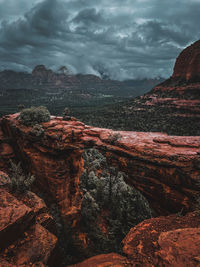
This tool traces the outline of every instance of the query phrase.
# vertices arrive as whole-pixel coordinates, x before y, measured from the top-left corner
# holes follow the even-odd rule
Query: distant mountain
[[[109,107],[101,112],[96,113],[86,121],[89,124],[123,130],[146,131],[160,131],[175,135],[200,135],[200,40],[199,40],[182,51],[178,57],[175,64],[173,74],[169,79],[156,86],[149,92],[143,95],[130,100],[126,102],[117,104]]]
[[[90,74],[86,75],[80,74],[74,75],[64,66],[60,68],[58,72],[55,72],[50,69],[48,69],[43,65],[38,65],[33,69],[32,73],[22,72],[17,72],[10,70],[5,70],[0,73],[0,115],[8,114],[17,111],[17,107],[20,103],[26,106],[37,105],[43,105],[47,106],[53,114],[61,114],[62,110],[65,106],[74,107],[79,110],[79,106],[83,107],[94,106],[92,107],[102,106],[106,104],[111,104],[131,98],[145,93],[158,83],[164,80],[160,78],[158,79],[130,80],[121,82],[121,81],[106,79],[101,79],[100,77]]]
[[[158,83],[165,80],[161,78],[155,79],[133,80],[129,80],[121,82],[119,81],[107,79],[102,79],[97,76],[90,74],[87,75],[79,74],[76,75],[70,74],[66,67],[61,67],[58,73],[54,72],[50,69],[48,69],[43,65],[38,65],[33,69],[32,73],[22,72],[17,72],[10,70],[5,70],[0,73],[0,89],[39,89],[37,88],[46,89],[54,89],[61,88],[66,89],[74,87],[82,87],[82,86],[91,88],[91,87],[95,88],[95,86],[99,87],[100,86],[110,90],[114,89],[115,92],[118,89],[128,88],[134,92],[136,90],[144,87],[147,91],[148,88],[153,86]],[[137,94],[140,94],[139,89]],[[144,90],[142,88],[142,93]]]

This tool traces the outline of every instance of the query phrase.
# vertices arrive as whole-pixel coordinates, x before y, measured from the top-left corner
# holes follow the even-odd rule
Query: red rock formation
[[[30,222],[33,218],[33,214],[30,208],[26,206],[6,191],[5,190],[1,190],[0,201],[1,205],[0,212],[1,216],[0,217],[1,221],[0,222],[0,246],[1,248],[5,248],[20,236],[22,235],[24,231],[30,223]]]
[[[47,230],[50,223],[49,218],[47,215],[47,208],[44,201],[31,192],[27,192],[20,195],[9,192],[7,185],[7,181],[8,177],[3,173],[1,171],[0,198],[0,266],[44,266],[47,264],[50,266],[60,266],[60,256],[58,248],[58,242],[57,237],[48,230]]]
[[[199,266],[200,258],[199,259],[200,247],[200,213],[199,212],[188,213],[186,216],[172,215],[165,217],[152,218],[144,221],[131,229],[130,231],[123,241],[124,246],[123,250],[126,256],[125,258],[117,254],[104,254],[92,257],[78,264],[72,266],[82,267],[87,266],[95,267],[99,266],[107,266],[110,264],[113,266],[131,266],[135,267],[138,266],[151,267],[149,266],[184,267],[189,266],[194,267]]]
[[[2,170],[8,170],[9,166],[9,159],[13,159],[15,157],[13,149],[11,145],[10,146],[10,141],[8,137],[4,136],[2,130],[0,125],[0,168]],[[1,118],[0,120],[0,124],[1,126]]]
[[[199,266],[200,240],[199,236],[200,232],[200,213],[198,212],[188,213],[185,217],[175,215],[171,215],[166,217],[160,217],[146,220],[131,229],[129,233],[123,241],[124,246],[123,251],[133,263],[133,266],[170,266],[177,267],[179,266],[184,267],[189,266],[194,267]]]
[[[37,177],[37,184],[39,188],[49,192],[52,198],[57,200],[61,208],[62,214],[66,216],[75,216],[79,213],[81,201],[81,195],[79,187],[79,178],[83,170],[82,149],[94,146],[105,152],[107,159],[129,175],[128,183],[133,185],[143,193],[149,200],[152,206],[158,214],[161,213],[178,212],[183,208],[185,212],[192,209],[191,208],[194,203],[194,194],[198,192],[195,184],[199,179],[199,170],[198,166],[200,161],[200,137],[184,137],[170,136],[160,133],[114,132],[112,130],[89,127],[78,121],[63,121],[61,117],[53,118],[49,123],[42,123],[46,133],[42,138],[38,139],[31,134],[31,127],[24,127],[17,118],[17,114],[3,119],[2,126],[8,137],[12,139],[15,144],[15,151],[19,159],[26,163],[26,167]],[[116,134],[121,134],[118,140],[112,141],[112,137]]]
[[[124,267],[128,267],[132,266],[132,265],[127,258],[120,255],[113,253],[109,253],[111,254],[103,254],[96,256],[93,257],[80,263],[73,265],[70,266],[73,267],[104,267],[109,266]]]
[[[200,40],[197,41],[182,51],[178,57],[175,64],[174,71],[172,77],[174,79],[182,79],[187,81],[191,80],[192,81],[200,81]]]
[[[17,240],[14,244],[8,247],[2,254],[2,258],[7,260],[9,263],[16,264],[16,266],[32,266],[32,264],[50,264],[50,266],[55,266],[56,262],[51,262],[51,258],[55,252],[57,244],[57,238],[47,230],[40,225],[36,224],[24,233],[25,238]],[[11,258],[10,255],[14,255]],[[59,262],[57,264],[59,267]]]
[[[200,137],[185,136],[180,137],[159,133],[117,132],[107,129],[103,129],[91,127],[75,120],[69,121],[64,121],[58,117],[52,117],[52,121],[42,124],[45,131],[44,136],[38,139],[33,136],[31,132],[32,128],[23,126],[17,118],[17,114],[4,118],[1,123],[3,138],[5,141],[5,136],[9,137],[15,145],[12,154],[15,154],[18,159],[23,161],[25,167],[34,174],[38,178],[36,182],[40,190],[45,190],[51,198],[57,200],[63,216],[67,221],[72,220],[75,228],[80,217],[81,193],[79,187],[79,179],[83,169],[82,152],[84,148],[93,147],[95,146],[104,152],[110,162],[115,165],[128,174],[128,183],[133,185],[143,193],[148,199],[151,205],[158,214],[166,214],[170,212],[178,212],[183,208],[184,213],[192,209],[195,202],[194,196],[198,193],[198,189],[194,184],[199,181],[200,143]],[[45,213],[46,211],[41,202],[37,200],[30,203],[26,200],[19,199],[20,203],[23,202],[30,209],[30,213],[39,214],[38,222],[45,226],[51,224],[51,218]],[[168,227],[168,220],[164,217],[158,219],[158,225],[162,224],[169,231],[181,228],[199,227],[195,218],[195,225],[189,224],[186,226],[182,221],[182,217],[178,217],[179,224],[174,224],[174,227]],[[163,239],[160,239],[160,250],[156,250],[158,254],[154,257],[162,257],[166,262],[166,251],[163,252]],[[145,235],[145,243],[151,242],[152,238],[146,234],[151,228],[148,223]],[[126,240],[136,240],[131,231]],[[4,158],[0,161],[3,169],[6,169]],[[126,249],[128,242],[126,242],[124,251],[130,256],[129,249]],[[28,216],[28,221],[22,225],[26,228],[29,223],[30,216]],[[156,219],[152,219],[152,224],[157,228]],[[139,227],[140,231],[138,235],[142,238],[142,231]],[[20,234],[25,230],[23,229],[17,232]],[[39,207],[34,209],[31,205]],[[7,260],[7,255],[2,259]],[[101,261],[101,256],[96,262]],[[21,211],[26,212],[25,207]],[[30,199],[35,199],[32,195]],[[12,239],[8,242],[13,243]],[[52,226],[47,229],[51,230]],[[17,201],[15,197],[13,201]]]
[[[67,126],[68,123],[63,121],[59,126],[56,120],[52,120],[47,125],[48,130],[45,135],[44,139],[39,140],[30,134],[31,128],[23,127],[22,133],[17,126],[14,121],[12,125],[15,127],[10,127],[6,124],[4,130],[8,131],[8,135],[14,137],[16,142],[15,151],[18,156],[26,165],[26,166],[37,178],[36,182],[39,188],[44,189],[50,197],[50,201],[57,200],[62,208],[61,212],[66,213],[73,217],[77,212],[77,210],[80,206],[80,192],[78,188],[79,177],[82,171],[83,161],[81,157],[81,151],[79,145],[72,142],[77,142],[80,137],[83,128],[83,124],[79,122],[73,122],[73,121]],[[77,127],[72,127],[73,123]],[[64,126],[64,132],[62,131]],[[20,136],[19,140],[17,136]]]
[[[164,82],[156,86],[149,92],[143,96],[136,98],[122,106],[118,112],[116,109],[116,116],[122,117],[121,110],[123,110],[122,114],[126,114],[124,119],[130,118],[131,129],[136,129],[136,131],[160,131],[169,133],[171,135],[200,135],[200,41],[196,42],[182,51],[177,59],[172,77]]]
[[[83,168],[82,152],[84,148],[95,147],[102,151],[110,162],[128,174],[127,182],[143,193],[147,198],[157,214],[167,214],[180,211],[186,212],[192,209],[195,203],[195,197],[198,193],[198,189],[195,184],[199,181],[200,176],[199,172],[200,154],[200,137],[190,136],[170,136],[160,133],[126,132],[115,132],[111,130],[91,127],[75,120],[65,121],[59,117],[52,117],[51,121],[42,124],[46,134],[37,139],[32,133],[32,127],[23,126],[17,118],[18,114],[15,114],[2,119],[1,125],[4,135],[10,138],[15,145],[13,148],[17,159],[23,162],[25,168],[36,176],[36,184],[40,191],[46,192],[50,202],[56,200],[60,208],[61,213],[66,222],[71,222],[74,228],[79,232],[80,211],[82,198],[82,194],[79,187],[79,181]],[[44,226],[50,223],[49,230],[53,229],[51,225],[51,219],[42,209],[40,217],[37,221]],[[85,247],[85,234],[80,232],[80,239]],[[1,164],[4,168],[5,161],[0,160]]]

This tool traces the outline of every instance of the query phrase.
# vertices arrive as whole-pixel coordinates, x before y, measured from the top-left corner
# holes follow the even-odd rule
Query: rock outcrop
[[[110,164],[127,174],[126,182],[140,191],[148,199],[151,206],[157,215],[161,215],[180,212],[181,215],[193,210],[199,193],[200,165],[200,136],[171,136],[161,133],[127,132],[115,132],[111,130],[91,127],[73,119],[66,121],[59,117],[52,117],[50,122],[42,123],[44,130],[44,135],[38,137],[33,134],[32,127],[23,126],[18,118],[18,114],[14,114],[1,119],[1,152],[11,151],[11,153],[3,153],[0,160],[0,165],[2,170],[8,170],[8,165],[6,159],[10,156],[14,159],[23,163],[23,167],[36,176],[35,186],[41,192],[46,193],[46,201],[50,203],[55,202],[58,204],[62,217],[66,223],[71,222],[72,227],[78,234],[79,242],[81,242],[83,247],[87,245],[87,235],[79,229],[81,217],[81,206],[83,194],[80,188],[80,178],[83,171],[83,163],[82,152],[88,148],[94,147],[103,153]],[[26,228],[32,218],[28,215],[33,210],[29,207],[23,209],[21,214],[16,208],[16,220],[19,216],[24,223],[22,226]],[[160,257],[166,258],[167,245],[164,245],[167,237],[163,235],[159,238],[160,253]],[[166,232],[181,228],[182,221],[180,216],[179,224],[172,228],[168,227],[167,219],[165,217],[158,219],[158,224],[162,222],[166,227]],[[44,217],[36,221],[43,223],[39,228],[39,234],[45,225]],[[130,242],[126,242],[124,249],[130,258],[127,247]],[[195,224],[193,228],[198,228],[198,220],[194,219]],[[185,230],[185,238],[189,238],[188,230]],[[125,240],[131,240],[132,231]],[[9,149],[5,149],[5,144],[9,145]],[[157,225],[153,218],[152,225]],[[23,227],[18,233],[25,231]],[[16,201],[15,206],[20,204]],[[13,220],[13,226],[15,230],[15,225]],[[150,232],[151,227],[146,231]],[[13,242],[12,237],[9,243]],[[105,222],[100,220],[100,224]],[[191,228],[188,224],[186,228]]]
[[[108,254],[103,254],[89,258],[89,259],[77,264],[73,265],[70,266],[72,267],[104,267],[108,266],[125,267],[129,267],[133,266],[129,260],[127,258],[115,253],[112,253]]]
[[[200,41],[198,41],[182,51],[177,59],[172,77],[160,84],[154,87],[151,91],[124,104],[120,105],[111,111],[109,113],[109,117],[108,117],[110,125],[115,125],[116,128],[120,128],[120,124],[123,119],[127,122],[123,124],[123,129],[138,131],[144,131],[153,132],[157,131],[162,132],[166,132],[171,135],[200,135]],[[106,112],[104,117],[107,117]],[[109,123],[106,120],[105,123]]]
[[[193,82],[200,82],[200,40],[197,41],[182,51],[176,61],[173,74],[171,79]]]
[[[189,266],[194,267],[199,266],[200,260],[199,256],[200,250],[200,240],[199,236],[200,232],[200,213],[198,212],[188,213],[186,216],[171,215],[166,217],[160,217],[146,220],[131,229],[127,236],[123,241],[123,250],[126,257],[123,257],[117,254],[106,254],[95,256],[91,258],[73,266],[76,267],[94,267],[107,266],[110,264],[113,266],[131,266],[135,267],[139,266],[150,267],[150,266],[183,267]]]
[[[200,240],[199,236],[200,232],[200,213],[198,212],[189,213],[185,216],[172,215],[165,217],[159,217],[144,221],[133,228],[130,231],[123,241],[123,250],[133,265],[131,266],[171,266],[175,267],[181,266],[183,267],[190,266],[194,267],[199,266]]]
[[[47,229],[53,229],[54,221],[49,219],[47,208],[43,200],[33,193],[28,191],[24,194],[17,194],[10,191],[8,185],[8,176],[4,173],[0,171],[0,182],[1,180],[0,189],[0,266],[44,266],[48,263],[48,266],[60,266],[61,262],[59,249],[58,246],[58,240],[56,236]],[[44,218],[41,224],[41,218]]]
[[[199,181],[200,145],[200,137],[196,136],[178,137],[160,133],[126,132],[117,132],[107,129],[93,128],[75,120],[69,121],[65,121],[60,117],[52,117],[51,121],[42,124],[45,131],[44,136],[38,138],[33,135],[30,127],[23,126],[17,118],[18,114],[9,116],[3,118],[1,122],[1,126],[6,136],[10,138],[15,145],[13,149],[19,160],[23,161],[26,168],[34,174],[37,178],[36,182],[39,188],[47,190],[53,199],[56,199],[62,208],[62,214],[76,214],[80,208],[81,196],[79,188],[79,179],[83,169],[83,164],[82,153],[84,149],[91,147],[95,147],[104,152],[109,162],[124,172],[128,174],[128,183],[133,185],[145,195],[149,200],[152,206],[158,214],[177,212],[183,208],[185,212],[191,210],[194,200],[194,196],[198,191],[195,184]],[[1,161],[4,162],[4,156]],[[4,143],[0,144],[4,147]]]

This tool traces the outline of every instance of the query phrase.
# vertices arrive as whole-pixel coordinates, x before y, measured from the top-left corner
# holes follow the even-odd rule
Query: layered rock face
[[[81,157],[81,148],[78,144],[80,137],[82,133],[83,125],[81,122],[76,122],[77,127],[73,129],[73,123],[67,126],[66,123],[59,125],[56,120],[53,119],[47,126],[49,130],[42,139],[38,138],[31,133],[31,128],[23,127],[22,133],[20,128],[18,128],[16,124],[17,120],[13,120],[11,128],[8,123],[7,119],[2,119],[2,126],[4,130],[15,144],[14,145],[15,155],[19,160],[23,162],[25,168],[38,177],[36,182],[38,187],[43,191],[47,191],[50,196],[50,201],[58,201],[63,208],[65,213],[67,208],[67,213],[71,214],[76,213],[76,209],[80,204],[80,192],[76,189],[79,182],[79,178],[82,171],[83,161]],[[2,169],[7,170],[8,168],[7,160],[8,156],[8,148],[12,149],[6,141],[1,144],[5,152],[3,153],[1,163],[6,162]],[[63,136],[63,126],[66,131]],[[76,140],[77,144],[73,144]],[[26,136],[28,138],[25,142]]]
[[[200,40],[183,50],[177,59],[174,69],[173,76],[172,74],[172,79],[177,79],[185,81],[190,81],[200,82]]]
[[[172,215],[165,217],[160,217],[146,220],[131,229],[127,236],[123,241],[123,251],[126,256],[126,258],[114,253],[95,256],[78,264],[71,266],[76,267],[86,267],[117,266],[121,267],[126,266],[131,266],[135,267],[139,266],[150,267],[150,266],[185,267],[189,266],[194,267],[199,266],[200,258],[199,259],[200,247],[200,240],[199,236],[200,230],[200,212],[194,212],[183,216]]]
[[[200,230],[200,213],[198,212],[189,213],[185,216],[172,215],[165,217],[159,217],[144,221],[131,229],[129,233],[123,241],[124,246],[123,249],[124,252],[132,262],[133,266],[171,266],[175,267],[181,266],[185,267],[190,266],[194,267],[199,265],[200,240],[199,236]]]
[[[83,169],[83,162],[82,155],[83,149],[95,147],[104,153],[110,163],[117,167],[128,175],[127,182],[143,193],[150,201],[155,210],[158,214],[164,212],[179,212],[183,207],[185,212],[191,210],[194,199],[194,194],[198,192],[195,183],[197,183],[199,178],[200,148],[200,137],[196,136],[180,137],[159,133],[127,132],[115,132],[111,130],[91,127],[75,120],[69,121],[65,121],[60,117],[52,117],[51,121],[43,124],[45,131],[44,136],[37,138],[31,133],[32,127],[23,126],[17,118],[18,114],[2,118],[1,124],[4,134],[12,140],[14,144],[15,155],[23,162],[26,168],[38,177],[36,181],[40,189],[44,188],[50,193],[52,198],[57,200],[63,210],[63,214],[76,213],[80,207],[81,197],[79,187],[79,179]],[[2,166],[4,161],[8,155],[2,156]],[[5,147],[4,143],[1,143],[3,149]]]
[[[52,217],[48,214],[48,210],[43,200],[33,193],[31,192],[27,192],[23,195],[15,194],[9,190],[8,183],[8,178],[6,174],[0,171],[0,250],[0,266],[44,266],[48,263],[48,266],[60,266],[61,262],[60,254],[58,246],[58,240],[55,234],[55,224]]]
[[[84,194],[80,188],[80,178],[83,172],[83,163],[82,152],[86,149],[94,147],[103,153],[110,164],[127,174],[126,182],[140,191],[148,199],[151,206],[157,215],[181,212],[182,215],[194,209],[199,192],[200,164],[200,136],[170,136],[160,133],[128,132],[115,132],[111,130],[91,127],[73,119],[66,121],[59,117],[52,117],[50,122],[42,123],[44,134],[38,137],[32,131],[32,127],[23,126],[18,118],[19,113],[1,118],[1,156],[0,165],[2,170],[8,170],[7,160],[11,157],[15,160],[22,162],[24,168],[36,176],[35,186],[41,192],[46,193],[46,199],[47,203],[56,202],[65,223],[70,222],[72,227],[78,234],[79,241],[85,249],[89,244],[87,234],[80,229],[81,213],[81,207]],[[163,257],[162,261],[176,262],[176,259],[166,259],[168,253],[168,240],[171,235],[180,235],[175,232],[159,237],[157,243],[160,249],[158,254],[151,256],[159,262],[158,258]],[[180,217],[179,224],[169,227],[165,218],[158,218],[158,223],[164,225],[158,234],[181,228],[199,228],[199,217],[195,214],[193,227],[181,223],[185,218]],[[142,244],[138,243],[137,248],[133,248],[130,255],[127,243],[134,247],[136,243],[131,243],[132,237],[129,237],[137,230],[132,230],[125,241],[124,250],[130,260],[135,259],[133,251],[138,250],[142,253]],[[21,217],[24,222],[29,218],[30,209],[24,207],[21,215],[16,208],[16,218]],[[185,239],[190,240],[193,235],[198,236],[198,229],[186,229],[184,233]],[[101,230],[106,232],[106,225],[103,217],[99,217],[97,223],[102,225]],[[149,232],[152,226],[156,224],[152,218],[152,224],[149,224],[145,231]],[[112,261],[113,255],[107,255],[104,263]],[[119,257],[113,259],[113,262],[119,261],[119,267],[123,259]],[[20,204],[9,197],[15,207]],[[102,264],[103,258],[99,257],[96,263]],[[185,257],[190,253],[189,246]],[[91,259],[93,265],[96,259]],[[22,228],[19,233],[26,231]],[[14,242],[11,237],[10,243]],[[141,227],[140,224],[134,228]],[[8,257],[4,255],[3,260]],[[39,225],[39,234],[41,229]]]
[[[92,257],[89,259],[75,265],[71,265],[71,267],[100,267],[113,266],[122,267],[126,266],[129,267],[133,266],[131,262],[127,258],[115,253],[111,253],[109,254],[103,254],[96,256]]]

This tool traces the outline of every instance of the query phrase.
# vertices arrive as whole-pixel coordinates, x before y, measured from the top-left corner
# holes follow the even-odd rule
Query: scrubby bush
[[[70,111],[69,108],[66,107],[64,110],[62,116],[63,114],[63,120],[67,120],[65,121],[71,120],[71,116],[69,116]]]
[[[147,201],[143,195],[134,188],[125,183],[126,175],[108,164],[105,157],[96,149],[90,149],[85,151],[83,156],[84,160],[84,171],[81,178],[81,187],[84,194],[81,209],[82,220],[84,231],[87,232],[91,242],[93,242],[95,249],[95,253],[107,253],[113,251],[120,252],[121,241],[131,228],[132,227],[145,219],[152,217],[152,212]],[[102,216],[102,211],[106,211],[106,215],[104,219],[106,223],[108,231],[107,234],[103,234],[99,227],[97,225],[97,221],[98,215]]]
[[[32,185],[35,180],[35,176],[29,173],[26,175],[24,174],[22,169],[21,167],[21,163],[15,164],[11,159],[10,162],[10,173],[9,177],[11,190],[14,192],[23,193],[28,190],[30,190]]]
[[[66,107],[63,112],[63,117],[68,116],[70,111],[69,112],[69,108]]]
[[[18,111],[22,111],[25,107],[23,104],[19,104],[18,107]]]
[[[115,144],[116,141],[120,140],[122,136],[118,133],[113,133],[115,134],[110,134],[108,137],[108,142],[111,144]]]
[[[38,106],[40,107],[33,107],[25,109],[22,110],[20,114],[19,118],[22,124],[26,125],[27,126],[32,126],[36,124],[38,124],[44,122],[48,122],[50,119],[50,114],[47,108],[43,106]]]
[[[31,132],[32,135],[36,137],[40,137],[44,134],[44,130],[42,126],[43,125],[37,124],[35,124],[32,129]]]

